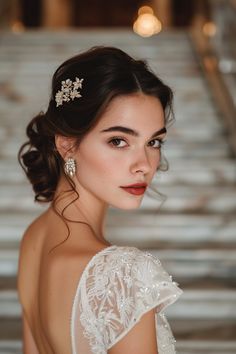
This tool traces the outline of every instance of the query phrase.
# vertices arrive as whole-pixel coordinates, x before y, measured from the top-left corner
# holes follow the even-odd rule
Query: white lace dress
[[[163,312],[164,308],[176,301],[183,291],[179,288],[177,283],[172,281],[172,277],[164,270],[159,260],[148,252],[142,251],[135,247],[126,247],[113,245],[106,248],[95,254],[86,266],[79,281],[73,305],[71,319],[71,330],[72,354],[106,354],[108,349],[125,336],[140,319],[142,315],[151,309],[156,307],[156,321],[158,352],[160,354],[172,354],[176,353],[175,346],[175,341],[171,329]]]

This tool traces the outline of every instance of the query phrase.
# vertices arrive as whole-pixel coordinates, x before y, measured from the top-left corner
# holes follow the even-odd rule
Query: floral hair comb
[[[82,83],[84,79],[80,79],[76,77],[74,82],[73,83],[70,79],[66,79],[66,80],[61,82],[61,90],[58,91],[55,96],[55,100],[57,104],[57,107],[63,104],[63,102],[67,102],[71,100],[73,101],[75,98],[79,98],[82,97],[82,96],[78,90],[78,89],[82,89]]]

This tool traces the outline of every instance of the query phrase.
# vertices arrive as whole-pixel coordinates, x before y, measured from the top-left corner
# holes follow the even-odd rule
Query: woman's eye
[[[126,145],[126,143],[124,139],[118,138],[114,138],[110,140],[109,143],[110,144],[111,144],[116,147],[121,148],[125,147]]]
[[[156,139],[152,140],[149,144],[154,148],[158,148],[156,149],[160,148],[161,148],[161,147],[164,143],[164,141],[160,139]]]

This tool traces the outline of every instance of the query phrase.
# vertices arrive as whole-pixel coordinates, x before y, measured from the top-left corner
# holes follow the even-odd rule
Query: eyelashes
[[[126,147],[124,145],[122,146],[117,146],[120,145],[119,142],[123,142],[125,143],[127,142],[123,139],[116,137],[115,137],[109,140],[109,142],[110,145],[113,145],[113,147],[122,148]]]
[[[127,143],[124,138],[114,137],[108,141],[109,144],[116,148],[121,149],[126,147],[127,145]],[[158,138],[151,140],[149,144],[153,142],[155,142],[154,145],[149,145],[155,149],[159,149],[163,146],[166,141],[161,139],[156,139]],[[122,145],[121,144],[120,146],[120,142],[126,143]]]
[[[154,142],[152,141],[156,142],[154,141],[158,142],[158,146],[151,146],[156,149],[160,149],[163,145],[165,142],[164,140],[160,139],[156,139],[158,138],[154,139],[150,142]]]

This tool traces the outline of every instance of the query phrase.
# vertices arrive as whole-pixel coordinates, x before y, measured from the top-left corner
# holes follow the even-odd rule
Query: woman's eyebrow
[[[121,126],[114,126],[112,127],[111,127],[101,131],[99,132],[112,132],[117,131],[132,135],[132,136],[139,137],[139,133],[136,131],[130,128]],[[166,133],[167,129],[164,127],[154,133],[151,137],[152,138],[162,134]]]

